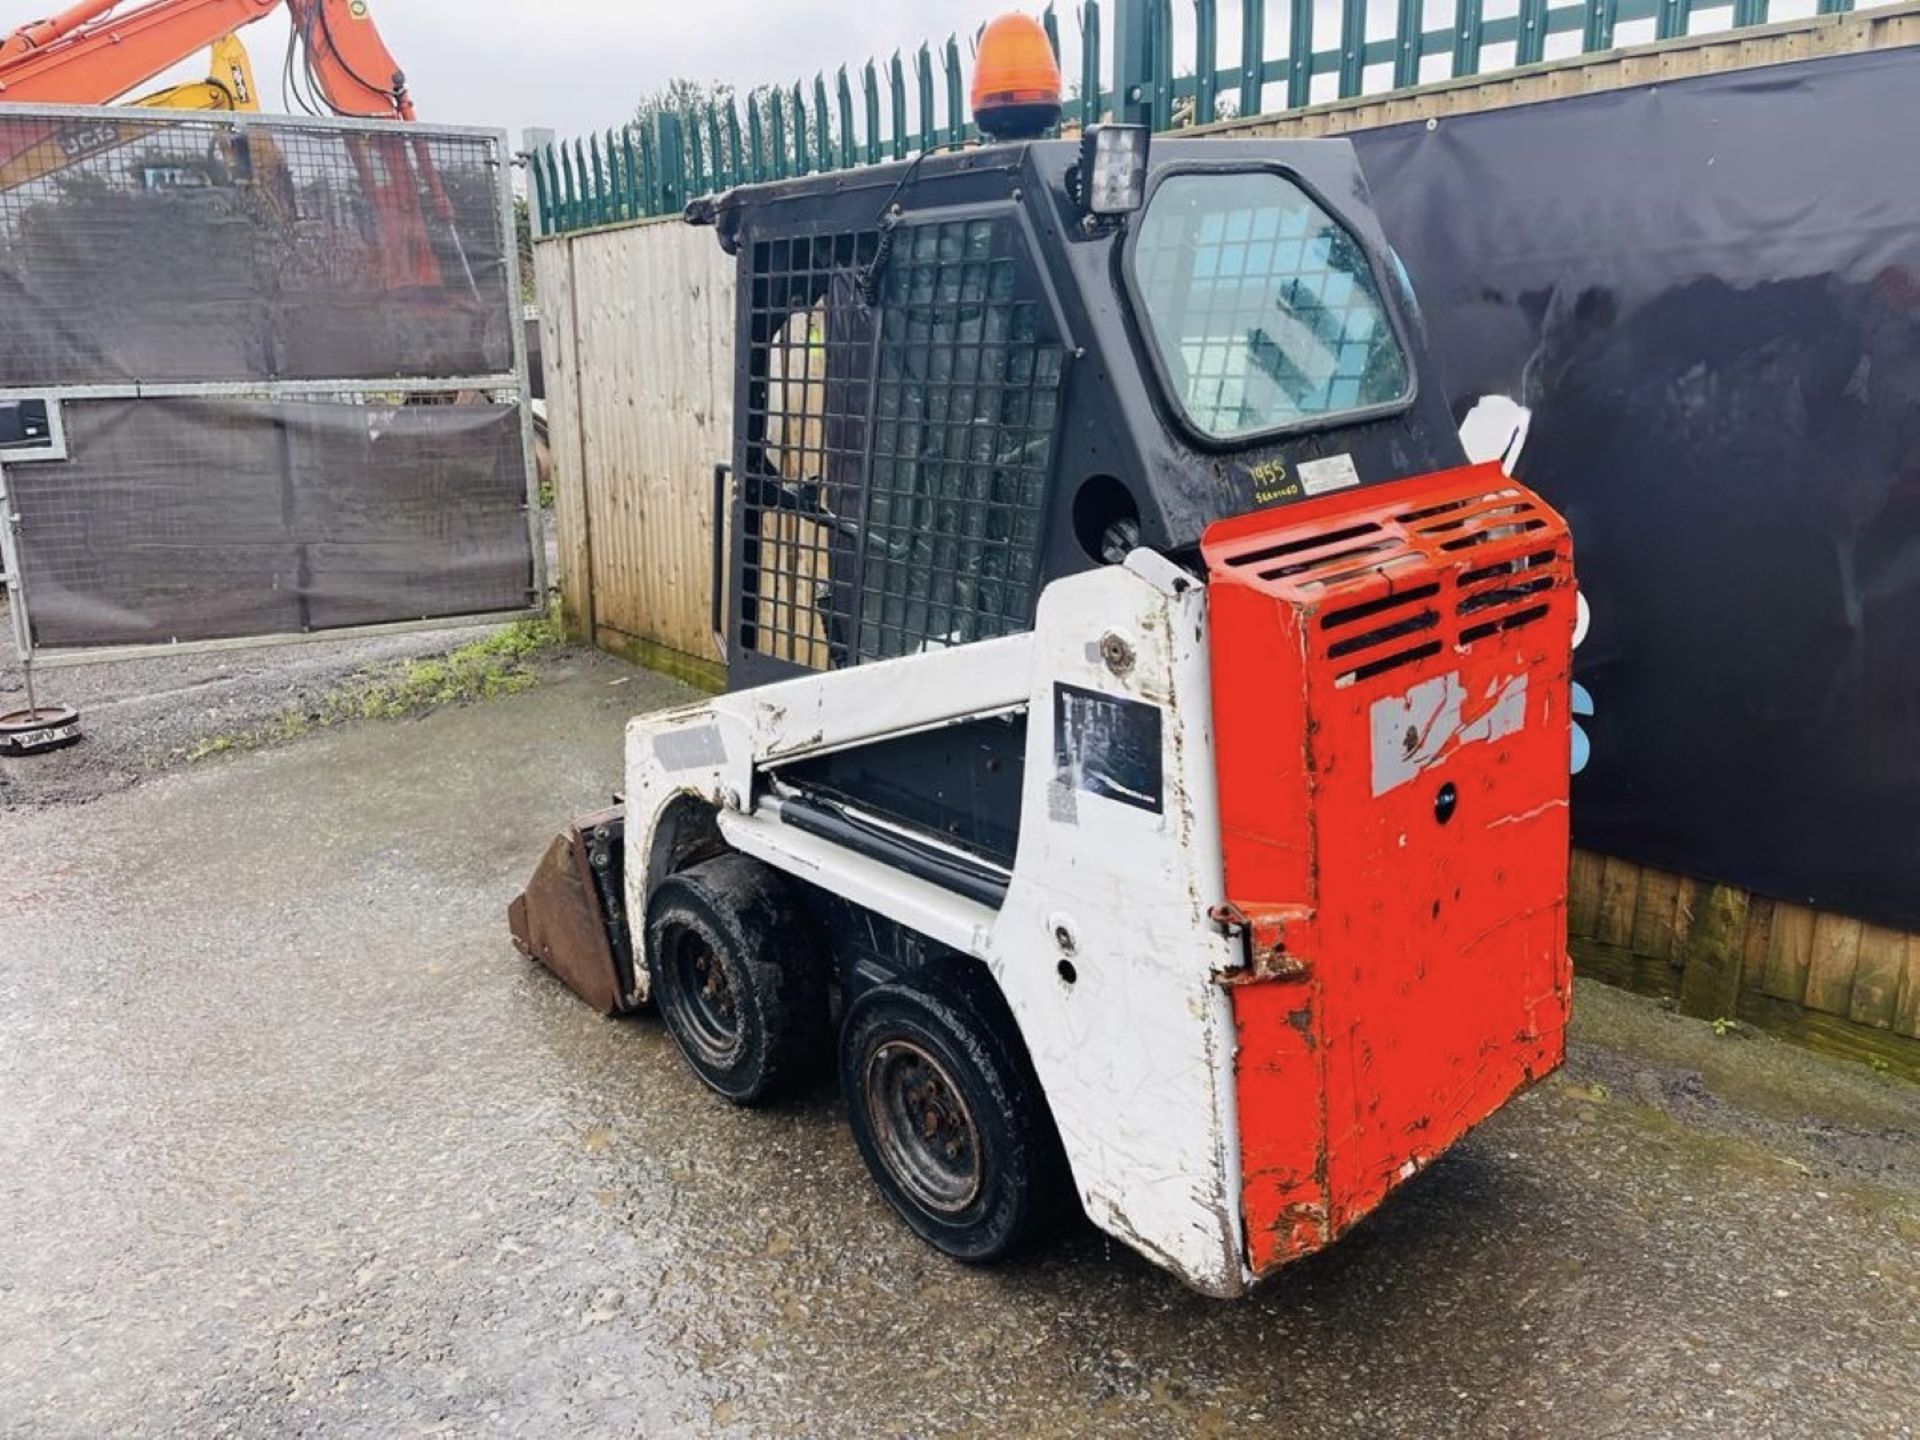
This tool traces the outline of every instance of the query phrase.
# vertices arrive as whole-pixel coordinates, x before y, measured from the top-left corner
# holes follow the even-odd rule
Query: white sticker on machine
[[[1307,495],[1318,495],[1359,485],[1360,477],[1349,453],[1298,462],[1296,469],[1301,485]]]
[[[1378,796],[1408,781],[1464,744],[1497,740],[1522,729],[1526,722],[1527,676],[1523,674],[1489,684],[1484,695],[1469,697],[1457,671],[1417,683],[1403,694],[1375,700],[1369,709],[1373,795]]]

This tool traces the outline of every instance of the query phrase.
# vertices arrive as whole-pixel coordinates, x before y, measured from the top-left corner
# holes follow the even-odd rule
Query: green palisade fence
[[[1542,61],[1551,35],[1571,34],[1586,54],[1612,49],[1619,25],[1651,20],[1658,40],[1687,36],[1699,17],[1728,11],[1735,29],[1769,22],[1769,0],[1520,0],[1515,14],[1484,19],[1483,0],[1456,0],[1451,24],[1429,25],[1423,0],[1397,0],[1393,34],[1369,34],[1367,0],[1340,0],[1337,36],[1316,35],[1313,0],[1242,0],[1239,62],[1220,67],[1218,0],[1194,0],[1190,54],[1177,54],[1172,0],[1081,0],[1076,12],[1082,59],[1063,108],[1066,122],[1083,126],[1112,118],[1166,130],[1218,119],[1223,96],[1243,116],[1297,109],[1308,104],[1315,77],[1332,76],[1341,99],[1361,95],[1375,66],[1396,90],[1419,84],[1424,59],[1443,56],[1452,77],[1479,76],[1490,48],[1520,67]],[[966,114],[967,71],[958,36],[937,50],[923,43],[907,61],[896,51],[882,67],[869,58],[857,71],[858,99],[847,67],[786,86],[765,86],[742,99],[702,106],[696,113],[656,115],[650,123],[543,147],[527,158],[541,234],[557,234],[678,212],[693,196],[725,188],[903,158],[924,148],[962,142],[977,134]],[[1059,19],[1051,3],[1040,17],[1059,55]],[[1849,11],[1854,0],[1817,0],[1821,15]],[[1270,15],[1286,50],[1267,54]]]

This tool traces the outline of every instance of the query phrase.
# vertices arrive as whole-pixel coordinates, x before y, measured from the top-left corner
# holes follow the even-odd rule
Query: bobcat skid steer
[[[1406,281],[1381,234],[1345,141],[1167,140],[1108,125],[1075,141],[1015,139],[899,163],[739,189],[689,209],[738,260],[736,424],[714,605],[730,654],[728,694],[630,723],[624,809],[559,842],[515,913],[521,942],[609,1011],[655,1005],[700,1080],[748,1105],[836,1063],[857,1144],[884,1195],[916,1233],[961,1260],[992,1261],[1021,1242],[1065,1194],[1098,1225],[1208,1294],[1231,1296],[1340,1235],[1477,1122],[1561,1062],[1571,985],[1564,936],[1573,575],[1563,520],[1494,465],[1466,466]]]

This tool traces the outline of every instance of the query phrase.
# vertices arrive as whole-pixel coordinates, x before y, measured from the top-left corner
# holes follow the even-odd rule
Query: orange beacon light
[[[1058,65],[1043,26],[1032,17],[1021,12],[997,16],[984,27],[978,46],[969,103],[981,135],[996,140],[1037,138],[1059,120],[1062,85]]]

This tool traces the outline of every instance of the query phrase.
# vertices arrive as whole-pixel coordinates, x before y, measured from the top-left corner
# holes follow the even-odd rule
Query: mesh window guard
[[[1048,314],[1020,273],[1018,228],[998,217],[902,226],[890,246],[878,305],[870,310],[859,299],[859,277],[878,247],[873,234],[762,241],[753,250],[750,462],[742,493],[740,642],[750,652],[817,670],[1014,633],[1032,624],[1044,497],[1065,354]]]
[[[1019,293],[1012,223],[997,219],[976,219],[915,226],[901,236],[889,271],[878,365],[872,463],[866,515],[858,659],[875,659],[1014,633],[1032,623],[1041,518],[1064,354],[1058,342],[1041,334],[1041,305]]]
[[[748,651],[813,669],[844,663],[852,628],[852,603],[870,391],[872,316],[857,295],[859,269],[871,262],[879,237],[870,232],[757,242],[753,251],[749,368],[752,400],[748,417],[749,463],[742,479],[740,644]]]

